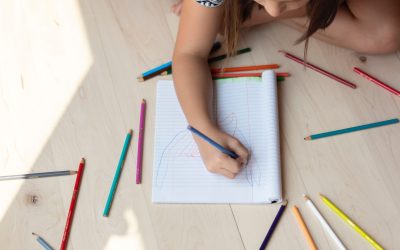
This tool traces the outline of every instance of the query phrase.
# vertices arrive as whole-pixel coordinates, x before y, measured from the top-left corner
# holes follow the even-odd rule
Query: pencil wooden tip
[[[168,71],[165,71],[160,74],[162,76],[168,75]]]
[[[309,137],[306,137],[303,139],[308,141],[311,140],[311,136],[307,136]]]
[[[286,51],[282,50],[278,50],[279,53],[286,53]]]
[[[307,201],[311,199],[305,194],[303,194],[303,197],[305,201]]]
[[[146,103],[146,101],[143,97],[142,102],[142,103]]]
[[[322,198],[326,197],[320,193],[317,194]]]
[[[37,235],[37,234],[33,232],[32,231],[32,235],[38,236]]]
[[[77,171],[72,170],[71,169],[70,174],[77,174],[79,172]]]
[[[85,159],[83,157],[80,162],[81,163],[85,163]]]
[[[142,77],[137,77],[137,80],[140,82],[144,82],[144,78],[141,76]]]
[[[282,206],[286,206],[288,203],[289,202],[285,199],[282,203]]]
[[[133,132],[132,128],[131,130],[130,128],[128,131],[129,134],[132,134]]]

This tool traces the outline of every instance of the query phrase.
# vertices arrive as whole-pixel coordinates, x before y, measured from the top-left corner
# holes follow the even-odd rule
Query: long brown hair
[[[261,8],[262,6],[254,2],[254,0],[225,0],[224,7],[223,29],[225,38],[225,43],[227,50],[229,56],[233,55],[236,48],[240,29],[242,23],[251,17],[251,15],[254,5],[256,4]],[[308,47],[308,40],[318,29],[324,29],[330,25],[334,19],[341,1],[339,0],[309,0],[307,7],[307,14],[309,18],[308,27],[306,31],[296,42],[296,44],[306,40],[305,49],[305,54]]]

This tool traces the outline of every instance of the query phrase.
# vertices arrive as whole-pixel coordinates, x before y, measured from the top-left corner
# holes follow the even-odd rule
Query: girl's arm
[[[211,117],[213,94],[212,79],[207,61],[210,50],[219,30],[222,19],[223,11],[223,6],[212,8],[208,8],[199,4],[194,0],[185,0],[183,4],[183,8],[179,26],[178,34],[173,57],[173,74],[176,92],[186,118],[191,125],[222,145],[235,152],[240,156],[239,159],[235,160],[217,150],[199,138],[194,137],[199,148],[200,153],[208,170],[212,172],[222,174],[230,178],[234,178],[239,171],[243,163],[247,162],[248,152],[246,148],[235,138],[222,132],[218,128],[213,122]]]

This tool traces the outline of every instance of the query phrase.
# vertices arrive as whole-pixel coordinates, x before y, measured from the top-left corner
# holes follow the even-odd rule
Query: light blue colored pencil
[[[327,132],[317,134],[306,137],[305,140],[313,140],[331,136],[333,136],[348,133],[377,127],[389,125],[397,123],[399,123],[399,119],[395,118],[396,119],[392,119],[384,121],[357,126],[338,130]]]
[[[157,67],[147,71],[143,73],[142,72],[142,77],[145,77],[155,72],[161,70],[159,69],[164,69],[166,70],[172,66],[172,61],[170,61]]]
[[[119,180],[126,156],[127,152],[131,139],[133,131],[134,130],[129,130],[124,143],[123,149],[121,153],[119,161],[113,180],[108,197],[105,208],[104,207],[103,215],[104,217],[108,217],[114,196]]]
[[[32,236],[33,235],[37,237],[37,241],[42,245],[44,249],[49,250],[54,250],[44,239],[35,233],[32,232]]]

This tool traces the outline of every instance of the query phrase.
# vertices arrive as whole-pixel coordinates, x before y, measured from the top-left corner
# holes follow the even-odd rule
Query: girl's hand
[[[217,129],[212,129],[203,132],[210,138],[227,149],[232,151],[239,155],[238,159],[234,159],[227,155],[197,136],[193,135],[196,142],[198,146],[201,156],[206,167],[210,172],[220,174],[232,179],[240,172],[243,166],[247,164],[249,157],[249,151],[243,146],[239,140],[234,137],[227,134]]]

